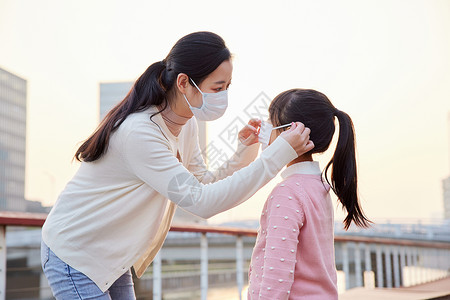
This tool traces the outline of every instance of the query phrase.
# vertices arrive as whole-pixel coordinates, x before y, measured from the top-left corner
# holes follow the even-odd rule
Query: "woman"
[[[137,276],[141,276],[161,247],[169,229],[177,205],[205,219],[242,203],[277,174],[289,161],[313,148],[313,144],[309,140],[309,131],[300,123],[295,124],[271,144],[258,159],[251,163],[256,157],[258,149],[257,128],[261,122],[253,119],[239,134],[240,142],[235,155],[214,173],[207,172],[198,143],[197,123],[192,116],[205,121],[217,119],[225,112],[227,105],[227,89],[231,81],[232,69],[231,56],[223,40],[215,34],[208,32],[198,32],[187,35],[178,41],[164,60],[153,64],[140,76],[125,99],[111,110],[93,134],[80,147],[74,157],[81,162],[79,170],[60,195],[42,229],[42,266],[56,299],[135,299],[130,267],[134,266]]]

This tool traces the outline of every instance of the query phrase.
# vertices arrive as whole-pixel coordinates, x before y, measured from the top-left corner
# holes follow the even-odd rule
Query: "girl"
[[[164,60],[152,64],[137,80],[127,96],[111,110],[95,131],[77,150],[75,158],[81,162],[80,168],[59,196],[42,229],[42,267],[56,299],[135,299],[130,269],[132,265],[140,278],[161,247],[168,231],[177,205],[201,217],[207,218],[238,205],[247,199],[277,174],[284,165],[299,155],[312,149],[313,145],[309,140],[309,130],[299,123],[276,139],[261,157],[252,163],[256,156],[258,149],[256,130],[260,123],[253,119],[239,134],[240,143],[236,155],[214,173],[207,172],[198,143],[197,123],[193,116],[200,120],[208,121],[216,119],[223,115],[227,107],[227,90],[231,80],[232,66],[230,53],[223,40],[215,34],[208,32],[197,32],[184,37],[177,42]]]
[[[269,145],[280,135],[284,124],[299,120],[311,129],[311,137],[315,146],[313,150],[299,156],[287,164],[287,168],[281,174],[283,181],[275,187],[265,203],[261,216],[257,240],[253,251],[249,273],[248,299],[338,299],[334,251],[334,237],[333,233],[334,223],[333,208],[329,193],[330,187],[335,192],[348,214],[344,221],[347,230],[352,221],[358,226],[367,227],[369,221],[364,215],[358,200],[357,191],[357,175],[355,155],[354,129],[350,117],[345,113],[335,108],[325,95],[314,90],[300,89],[293,89],[282,93],[275,98],[269,108],[270,124],[261,127],[261,136],[267,135],[263,131],[268,128],[271,132]],[[318,162],[313,161],[312,154],[325,152],[331,143],[335,128],[335,116],[339,122],[339,137],[333,157],[324,170],[326,183],[322,177]],[[327,171],[331,167],[331,184],[327,177]],[[272,125],[280,128],[271,131]]]

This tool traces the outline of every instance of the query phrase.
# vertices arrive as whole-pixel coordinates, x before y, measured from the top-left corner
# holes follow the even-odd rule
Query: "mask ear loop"
[[[200,109],[196,107],[191,106],[191,105],[188,100],[186,96],[185,95],[184,93],[183,96],[188,104],[188,105],[192,112],[192,109]],[[203,96],[203,93],[192,79],[192,78],[189,77],[189,79],[194,85]],[[202,106],[200,108],[203,107],[204,104],[202,100]]]
[[[200,92],[200,93],[204,94],[203,93],[192,79],[193,78],[189,78],[194,85]]]
[[[272,130],[278,129],[281,128],[288,127],[292,125],[292,123],[288,123],[290,124],[287,124],[279,126],[272,128]]]

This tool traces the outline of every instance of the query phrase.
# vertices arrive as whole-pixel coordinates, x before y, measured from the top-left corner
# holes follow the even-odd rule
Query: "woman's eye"
[[[222,90],[221,86],[220,88],[217,88],[214,90],[218,92]]]

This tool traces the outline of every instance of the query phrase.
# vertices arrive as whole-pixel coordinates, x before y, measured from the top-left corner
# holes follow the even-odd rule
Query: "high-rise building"
[[[26,80],[0,68],[0,210],[26,211],[26,202],[24,198],[25,182],[26,140],[26,118],[27,108],[26,104],[27,92],[27,84]]]
[[[115,82],[111,83],[100,83],[100,122],[108,112],[111,109],[118,103],[127,95],[133,84],[133,82]],[[174,222],[187,223],[185,222],[193,223],[201,223],[205,222],[204,219],[200,218],[189,213],[181,209],[178,209],[174,217]],[[199,133],[199,137],[200,149],[206,149],[206,124],[202,121],[198,121]]]

